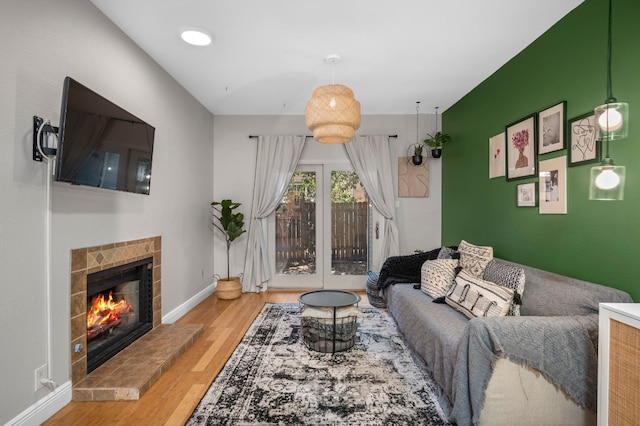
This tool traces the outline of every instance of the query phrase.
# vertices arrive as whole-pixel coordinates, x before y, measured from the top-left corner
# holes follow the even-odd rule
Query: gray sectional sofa
[[[388,308],[418,361],[430,374],[439,388],[441,405],[452,421],[460,425],[571,425],[596,424],[598,307],[600,302],[634,302],[627,293],[611,288],[578,280],[494,258],[497,263],[524,268],[526,280],[519,316],[511,316],[470,319],[446,304],[433,303],[433,299],[410,283],[395,283],[381,291]]]

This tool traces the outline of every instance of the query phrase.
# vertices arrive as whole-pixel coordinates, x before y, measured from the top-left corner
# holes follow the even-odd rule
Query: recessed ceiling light
[[[202,31],[198,30],[186,30],[181,33],[181,38],[187,43],[197,46],[205,46],[211,44],[211,36]]]

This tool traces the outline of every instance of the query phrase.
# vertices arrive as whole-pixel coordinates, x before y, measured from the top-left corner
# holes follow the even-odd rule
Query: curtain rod
[[[260,136],[256,135],[249,135],[248,137],[251,139],[256,139]],[[305,135],[305,138],[311,138],[314,136],[310,135]]]
[[[254,135],[249,135],[249,138],[252,139],[256,139],[260,136]],[[389,138],[396,138],[399,136],[395,135],[388,135]],[[305,138],[311,138],[314,136],[309,135],[305,135]]]

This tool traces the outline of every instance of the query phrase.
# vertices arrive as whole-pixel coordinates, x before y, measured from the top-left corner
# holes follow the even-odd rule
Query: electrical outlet
[[[45,364],[35,369],[35,389],[36,391],[41,388],[45,386],[42,380],[47,380],[48,378],[48,366],[49,365]]]

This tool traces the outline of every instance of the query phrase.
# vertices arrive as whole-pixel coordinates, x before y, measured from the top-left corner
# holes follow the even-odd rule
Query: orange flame
[[[110,291],[107,298],[103,293],[93,299],[91,306],[87,311],[87,329],[89,329],[119,322],[119,317],[121,313],[131,312],[133,310],[126,297],[117,302],[114,301],[112,292]]]

